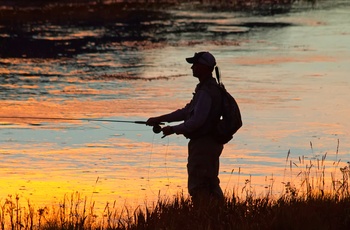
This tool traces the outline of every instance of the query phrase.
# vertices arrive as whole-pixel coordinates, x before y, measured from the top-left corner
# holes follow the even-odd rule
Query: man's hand
[[[151,126],[159,125],[162,121],[160,118],[161,117],[153,117],[149,118],[146,122],[146,125]]]
[[[175,133],[172,127],[170,126],[166,126],[162,128],[163,135],[162,139],[163,138],[167,136]]]

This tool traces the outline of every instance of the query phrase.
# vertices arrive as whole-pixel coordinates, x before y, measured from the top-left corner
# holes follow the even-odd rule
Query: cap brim
[[[193,64],[195,62],[195,58],[193,57],[189,57],[191,58],[186,58],[186,61],[191,64]]]

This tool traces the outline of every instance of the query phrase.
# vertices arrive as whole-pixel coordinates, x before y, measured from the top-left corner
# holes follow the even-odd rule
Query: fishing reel
[[[154,125],[152,129],[155,134],[157,134],[161,132],[162,130],[162,126],[161,128],[160,124],[155,124],[157,125]]]

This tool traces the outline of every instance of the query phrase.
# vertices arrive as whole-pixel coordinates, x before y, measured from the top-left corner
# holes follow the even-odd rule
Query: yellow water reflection
[[[58,149],[51,149],[56,146],[44,143],[40,146],[21,146],[19,151],[18,146],[4,145],[1,154],[2,161],[0,172],[2,176],[1,183],[2,188],[1,193],[3,197],[9,194],[17,194],[37,205],[47,205],[54,201],[59,202],[65,195],[78,191],[82,196],[93,197],[97,208],[103,208],[106,203],[116,200],[121,206],[125,203],[138,204],[148,199],[151,203],[156,200],[160,192],[162,196],[171,196],[181,189],[185,189],[185,179],[184,162],[177,163],[173,158],[175,154],[173,147],[169,146],[165,149],[163,145],[152,145],[151,143],[135,142],[117,137],[106,141],[106,144],[87,143],[83,146]],[[185,157],[178,155],[179,150],[185,154],[185,148],[176,148],[177,157]],[[171,166],[167,166],[167,162],[171,162]]]

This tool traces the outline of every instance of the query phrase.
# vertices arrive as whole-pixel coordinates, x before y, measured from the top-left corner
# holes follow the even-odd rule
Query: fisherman
[[[219,185],[220,181],[218,177],[219,171],[219,158],[223,149],[223,145],[216,140],[212,134],[212,130],[220,118],[221,104],[221,93],[218,87],[218,84],[212,73],[216,65],[216,61],[213,55],[208,52],[195,53],[193,57],[185,58],[188,63],[192,64],[191,68],[194,77],[198,78],[199,82],[196,87],[192,100],[182,108],[168,114],[149,118],[146,123],[148,126],[156,125],[162,122],[184,121],[177,125],[163,127],[162,131],[165,137],[172,134],[183,135],[190,140],[188,144],[188,162],[187,166],[188,178],[188,190],[193,202],[194,206],[203,206],[208,205],[210,201],[222,202],[224,198],[223,193]]]

